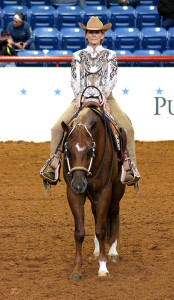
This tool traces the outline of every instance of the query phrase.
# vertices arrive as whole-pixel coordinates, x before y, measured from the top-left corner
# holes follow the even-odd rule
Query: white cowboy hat
[[[87,26],[86,26],[83,24],[79,22],[78,24],[82,29],[86,31],[87,30],[98,30],[105,31],[105,32],[109,30],[112,26],[112,23],[108,23],[104,25],[103,24],[99,19],[100,18],[96,17],[92,16],[89,20],[87,24]]]

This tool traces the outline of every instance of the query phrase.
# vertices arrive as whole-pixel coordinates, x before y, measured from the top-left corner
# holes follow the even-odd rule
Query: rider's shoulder
[[[110,59],[111,58],[117,57],[116,56],[116,52],[114,50],[106,49],[108,51]]]
[[[73,58],[76,59],[80,57],[81,53],[85,51],[85,49],[80,49],[82,50],[79,50],[73,53]]]

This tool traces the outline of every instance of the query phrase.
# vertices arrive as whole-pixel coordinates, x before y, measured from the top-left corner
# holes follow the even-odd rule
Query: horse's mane
[[[93,125],[91,124],[96,121],[96,118],[98,118],[96,114],[94,113],[93,112],[90,107],[84,107],[80,112],[77,117],[73,120],[73,126],[79,123],[83,124],[87,126]]]

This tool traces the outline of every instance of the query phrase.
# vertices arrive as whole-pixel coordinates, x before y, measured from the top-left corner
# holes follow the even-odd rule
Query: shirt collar
[[[89,44],[86,49],[87,51],[88,52],[94,55],[95,54],[96,54],[100,53],[103,49],[102,45],[97,46],[94,51],[91,45],[90,47]]]

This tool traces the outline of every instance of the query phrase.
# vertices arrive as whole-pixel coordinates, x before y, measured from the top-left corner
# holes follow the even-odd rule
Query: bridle
[[[110,172],[106,186],[106,187],[102,196],[100,200],[96,201],[93,200],[87,188],[87,195],[89,199],[92,203],[96,205],[102,202],[108,190],[112,175],[114,160],[114,147],[111,135],[111,130],[110,126],[107,122],[105,112],[103,108],[101,107],[102,113],[103,111],[103,116],[105,131],[105,147],[103,156],[102,161],[98,170],[94,176],[88,181],[88,184],[92,182],[96,179],[100,172],[103,166],[105,160],[107,147],[107,139],[108,141],[107,135],[107,131],[108,133],[110,138],[112,151],[112,156]],[[66,179],[71,187],[71,183],[68,177],[69,174],[71,177],[73,172],[78,170],[85,171],[87,177],[93,174],[90,172],[94,156],[95,156],[95,149],[96,145],[91,134],[85,125],[80,123],[81,126],[82,124],[89,135],[92,141],[91,154],[90,161],[88,169],[85,167],[81,166],[77,166],[73,168],[70,167],[69,154],[68,156],[67,140],[76,127],[76,126],[80,124],[78,122],[72,129],[68,135],[65,143],[64,144],[64,165],[63,163],[64,172]],[[102,100],[104,98],[103,97],[100,91],[97,87],[93,86],[89,86],[84,89],[84,90],[81,96],[81,100],[87,88],[96,88],[98,91],[101,97]],[[67,161],[68,170],[68,174],[66,171],[65,166],[65,160]],[[82,109],[82,104],[80,108],[79,109],[79,113]]]
[[[68,137],[69,138],[72,133],[77,126],[83,126],[85,129],[87,133],[90,137],[92,141],[92,145],[90,149],[90,160],[88,168],[87,168],[83,166],[78,166],[71,168],[70,164],[69,153],[67,145],[67,141],[64,145],[64,152],[65,160],[67,161],[68,171],[68,175],[72,176],[72,174],[73,172],[78,170],[85,171],[87,177],[88,176],[93,174],[90,172],[92,165],[93,159],[95,155],[95,149],[96,145],[93,139],[92,135],[87,128],[86,125],[85,125],[81,123],[77,123],[72,129],[69,134]]]

